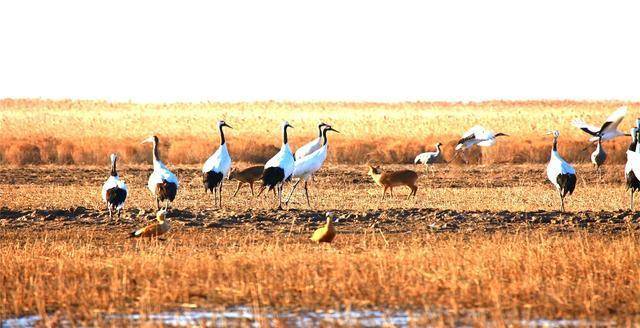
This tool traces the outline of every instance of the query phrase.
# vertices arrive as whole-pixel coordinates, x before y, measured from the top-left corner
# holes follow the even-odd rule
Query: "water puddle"
[[[270,326],[305,327],[344,326],[365,327],[406,327],[421,326],[436,322],[442,313],[419,311],[410,312],[406,311],[380,311],[370,310],[320,311],[276,312],[261,311],[257,312],[252,308],[239,306],[219,311],[188,311],[162,312],[148,315],[134,314],[111,314],[102,316],[99,321],[105,325],[136,325],[148,323],[172,327],[186,327],[249,326],[253,327]],[[596,327],[615,326],[615,321],[596,321],[565,319],[552,320],[548,319],[536,319],[534,320],[515,320],[506,322],[507,325],[519,327]],[[35,327],[41,323],[42,318],[34,315],[4,320],[0,328]],[[472,314],[468,317],[470,324],[466,325],[464,321],[456,322],[457,326],[473,326],[479,324],[486,326],[500,326],[495,323],[474,321],[473,317],[479,317]],[[61,327],[77,327],[77,323],[62,320],[56,324]]]

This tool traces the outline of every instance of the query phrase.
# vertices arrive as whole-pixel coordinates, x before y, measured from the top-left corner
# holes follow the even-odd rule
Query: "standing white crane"
[[[414,164],[418,164],[421,163],[425,165],[427,173],[429,170],[429,166],[432,164],[443,162],[443,158],[442,154],[441,149],[442,144],[439,142],[435,144],[436,150],[435,152],[425,152],[417,155],[414,161]]]
[[[481,126],[477,125],[471,128],[463,134],[462,138],[457,142],[455,149],[456,151],[465,150],[470,148],[475,145],[482,147],[488,147],[492,146],[496,144],[496,138],[502,136],[508,136],[507,134],[501,133],[496,133]]]
[[[632,141],[626,153],[627,159],[625,167],[626,188],[630,193],[630,210],[633,211],[634,207],[634,193],[640,189],[640,181],[638,177],[640,177],[640,155],[638,152],[638,134],[639,130],[635,127],[631,129]]]
[[[318,129],[319,133],[317,138],[316,138],[304,145],[298,148],[295,153],[295,159],[298,160],[314,152],[322,147],[323,127],[331,125],[321,122],[318,125]]]
[[[598,178],[601,179],[602,177],[601,167],[604,163],[606,161],[607,155],[603,148],[602,147],[602,136],[598,137],[597,145],[595,150],[591,155],[591,161],[594,165],[596,168],[598,174]]]
[[[288,143],[287,128],[294,128],[286,121],[282,123],[283,143],[279,152],[270,159],[266,164],[261,178],[263,183],[263,187],[258,195],[267,187],[271,190],[277,190],[279,203],[278,209],[282,209],[282,195],[283,185],[290,177],[293,172],[295,160]]]
[[[298,178],[298,181],[294,184],[290,193],[285,203],[288,204],[289,201],[298,184],[302,181],[304,181],[304,189],[308,207],[311,207],[309,199],[307,182],[310,178],[321,168],[327,156],[327,145],[328,141],[327,136],[328,131],[340,132],[327,125],[323,130],[323,144],[318,150],[302,158],[295,161],[292,178]]]
[[[223,130],[223,127],[233,128],[221,120],[217,124],[220,135],[220,146],[207,160],[204,164],[202,171],[203,173],[203,183],[205,190],[214,194],[214,205],[219,200],[217,204],[221,209],[222,205],[222,194],[223,180],[226,175],[228,179],[232,161],[230,156],[228,150]]]
[[[590,125],[581,119],[575,119],[570,123],[574,126],[579,128],[586,133],[592,136],[589,141],[593,142],[597,141],[600,136],[604,142],[605,141],[610,140],[620,136],[624,136],[627,135],[617,129],[626,114],[627,110],[627,106],[622,106],[612,113],[600,127]]]
[[[547,176],[549,180],[556,188],[559,193],[561,204],[561,212],[564,212],[564,199],[567,194],[572,194],[575,189],[576,181],[577,181],[575,169],[560,156],[557,150],[557,140],[559,136],[559,132],[556,130],[547,134],[553,134],[554,137],[550,160],[547,166]]]
[[[120,180],[116,169],[117,155],[115,154],[110,154],[111,166],[110,177],[107,179],[102,188],[102,200],[106,203],[110,218],[112,218],[112,212],[117,210],[118,219],[119,219],[127,197],[128,189],[124,181]]]
[[[168,207],[170,202],[173,202],[176,196],[179,185],[177,177],[166,167],[159,157],[158,148],[159,140],[157,136],[151,136],[143,141],[142,143],[153,143],[153,171],[149,177],[148,182],[148,188],[156,199],[157,209],[160,210],[160,202],[165,202],[165,211]]]

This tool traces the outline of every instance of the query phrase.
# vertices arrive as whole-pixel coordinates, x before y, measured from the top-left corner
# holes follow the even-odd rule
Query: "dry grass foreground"
[[[135,241],[124,239],[127,231],[112,227],[78,227],[71,229],[34,231],[26,229],[0,230],[0,272],[2,317],[31,313],[67,319],[75,322],[99,320],[106,313],[148,313],[177,308],[186,303],[203,309],[230,305],[245,304],[258,308],[299,309],[396,308],[416,310],[448,309],[435,319],[446,325],[456,323],[470,312],[481,314],[471,321],[490,319],[498,322],[512,318],[564,318],[615,319],[618,325],[640,311],[640,253],[638,235],[630,233],[607,235],[585,233],[555,234],[540,230],[525,233],[467,234],[383,234],[370,229],[339,235],[331,246],[310,244],[307,234],[261,234],[249,229],[209,230],[191,228],[174,231],[166,241],[152,240]]]
[[[416,154],[433,147],[436,142],[444,142],[445,158],[452,158],[453,146],[463,132],[477,124],[512,135],[490,149],[476,150],[469,156],[472,162],[491,163],[541,163],[548,160],[550,139],[543,134],[552,129],[561,130],[560,151],[570,161],[587,161],[591,151],[581,151],[586,145],[586,135],[569,124],[573,118],[580,117],[594,124],[599,124],[622,103],[618,102],[533,101],[529,102],[496,101],[477,103],[295,103],[273,102],[245,103],[189,103],[155,104],[115,103],[95,101],[65,101],[6,99],[0,101],[0,163],[19,164],[59,163],[64,164],[99,164],[108,162],[108,153],[119,152],[123,163],[141,163],[150,161],[150,150],[138,143],[153,133],[161,137],[161,150],[166,161],[172,164],[202,164],[215,148],[219,138],[214,127],[218,119],[225,119],[235,129],[228,132],[229,148],[234,161],[264,162],[275,153],[281,142],[279,122],[286,119],[296,127],[291,132],[291,141],[294,149],[317,135],[317,121],[322,120],[332,123],[342,134],[332,136],[329,161],[343,163],[364,163],[368,161],[391,163],[406,163],[412,161]],[[627,137],[606,143],[610,163],[625,162],[624,151],[629,142]],[[637,103],[627,103],[630,110],[621,128],[626,131],[634,124],[634,118],[640,115]]]

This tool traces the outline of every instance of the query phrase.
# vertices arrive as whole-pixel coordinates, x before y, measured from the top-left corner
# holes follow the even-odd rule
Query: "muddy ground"
[[[235,187],[235,182],[226,183],[224,209],[215,209],[201,188],[199,168],[183,166],[172,169],[181,179],[180,200],[168,214],[175,226],[187,229],[246,229],[266,232],[306,233],[324,222],[324,212],[331,209],[340,217],[337,224],[342,233],[358,233],[368,229],[378,229],[388,234],[457,232],[468,233],[541,229],[552,232],[586,231],[604,233],[625,233],[640,229],[640,214],[623,208],[626,201],[622,176],[617,172],[622,167],[608,167],[602,180],[598,180],[589,166],[580,167],[579,177],[582,181],[584,202],[574,201],[573,209],[565,214],[555,210],[555,193],[545,180],[543,165],[437,166],[435,172],[425,173],[422,166],[398,165],[385,167],[385,169],[412,168],[421,172],[420,184],[421,190],[417,200],[404,200],[407,192],[401,188],[391,197],[384,201],[380,201],[380,191],[366,174],[366,166],[331,165],[319,172],[311,189],[314,201],[311,208],[307,207],[300,195],[286,210],[275,210],[272,195],[258,199],[251,197],[246,186],[234,200],[230,197]],[[146,165],[120,168],[120,174],[130,187],[131,198],[120,220],[109,219],[99,197],[100,188],[108,173],[108,168],[91,166],[47,166],[13,167],[0,167],[0,189],[1,194],[0,225],[3,229],[64,229],[78,226],[87,227],[96,226],[124,233],[145,224],[154,217],[153,202],[145,189],[146,179],[151,170]],[[545,194],[541,201],[550,202],[547,208],[535,208],[535,203],[526,209],[500,209],[500,201],[469,200],[467,205],[464,200],[466,190],[486,191],[486,195],[518,187],[525,192],[523,197],[533,198]],[[600,194],[602,189],[615,190],[621,204],[619,210],[605,210],[584,205],[590,202],[590,193]],[[455,203],[442,200],[443,207],[434,206],[434,200],[421,201],[430,196],[435,199],[441,198],[437,190],[457,190]]]

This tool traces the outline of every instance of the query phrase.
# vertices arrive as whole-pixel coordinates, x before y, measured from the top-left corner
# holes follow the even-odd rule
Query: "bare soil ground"
[[[244,186],[235,198],[230,198],[236,186],[236,181],[225,181],[223,209],[214,208],[211,197],[203,192],[198,166],[180,166],[172,169],[181,179],[181,189],[169,215],[178,225],[188,229],[253,229],[268,232],[286,230],[292,233],[307,233],[321,222],[325,211],[332,210],[338,214],[341,233],[357,232],[372,227],[378,227],[387,233],[436,232],[466,232],[515,231],[538,228],[561,232],[581,230],[613,233],[638,229],[640,214],[628,211],[628,195],[625,191],[621,166],[607,167],[603,180],[599,180],[589,165],[578,166],[579,184],[575,194],[567,199],[569,212],[561,213],[556,210],[558,202],[557,195],[546,179],[543,165],[437,166],[434,172],[422,173],[419,181],[420,189],[416,199],[406,199],[408,188],[396,188],[394,195],[381,200],[381,191],[365,173],[366,166],[330,165],[317,175],[315,184],[311,182],[312,208],[307,207],[301,192],[297,190],[289,207],[281,211],[275,210],[275,200],[270,192],[257,198],[250,196],[248,186]],[[125,231],[144,223],[154,216],[153,200],[145,186],[150,169],[145,166],[123,167],[119,174],[128,184],[131,193],[121,221],[110,220],[100,198],[100,188],[107,174],[106,168],[87,166],[54,166],[0,167],[0,226],[5,228],[48,229],[90,225]],[[422,171],[423,166],[391,165],[383,169],[411,168]]]

